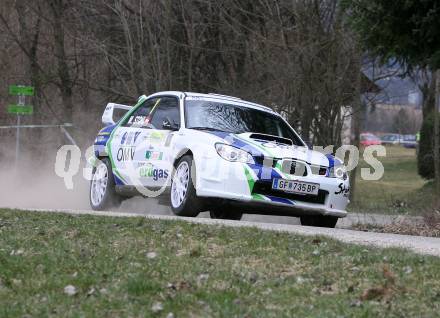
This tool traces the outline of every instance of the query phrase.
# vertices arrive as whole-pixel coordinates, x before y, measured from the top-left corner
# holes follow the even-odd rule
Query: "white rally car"
[[[237,98],[221,95],[166,91],[147,96],[141,96],[134,107],[109,103],[106,108],[102,119],[106,127],[99,132],[94,144],[95,160],[90,190],[90,202],[93,209],[98,210],[110,208],[120,203],[123,197],[141,194],[150,197],[161,196],[169,199],[173,211],[176,215],[194,217],[202,211],[209,211],[212,218],[240,219],[244,213],[293,216],[300,217],[303,225],[334,227],[338,218],[347,216],[345,209],[348,202],[349,182],[343,165],[338,159],[309,149],[297,134],[281,116],[269,108]],[[113,118],[117,108],[127,112],[115,123]]]

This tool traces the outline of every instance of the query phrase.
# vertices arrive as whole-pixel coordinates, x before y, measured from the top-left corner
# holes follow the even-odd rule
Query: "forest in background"
[[[0,5],[0,104],[5,105],[12,100],[6,88],[11,84],[22,84],[35,86],[36,94],[31,101],[34,106],[34,116],[24,118],[26,123],[57,123],[72,122],[75,126],[72,133],[81,144],[90,142],[100,125],[100,117],[106,102],[134,103],[138,96],[164,90],[177,90],[218,93],[236,96],[267,105],[286,115],[290,123],[298,129],[304,138],[318,145],[340,144],[342,124],[348,106],[358,107],[360,102],[362,53],[354,35],[346,25],[344,15],[337,0],[314,1],[228,0],[222,1],[200,0],[193,1],[173,0],[77,0],[4,0]],[[45,132],[27,132],[30,147],[41,142]],[[3,107],[0,113],[2,123],[14,123],[15,117],[5,113]]]
[[[345,119],[351,122],[351,143],[357,145],[364,124],[379,89],[374,83],[405,71],[403,67],[392,70],[380,67],[368,77],[361,71],[377,64],[376,56],[368,56],[368,51],[350,24],[350,11],[345,9],[341,0],[226,0],[222,1],[202,0],[184,1],[180,0],[5,0],[0,3],[0,119],[3,124],[15,124],[16,117],[6,112],[7,105],[17,100],[8,94],[8,87],[11,83],[35,86],[35,96],[27,101],[34,106],[34,116],[22,116],[23,124],[50,124],[73,123],[70,132],[82,148],[90,145],[101,126],[100,117],[107,102],[134,104],[139,96],[165,90],[178,90],[231,95],[266,105],[283,114],[304,139],[315,145],[341,145]],[[22,146],[35,158],[68,142],[58,129],[27,129],[22,132]],[[426,116],[434,108],[435,78],[428,69],[418,68],[408,73],[423,94],[423,120],[429,123]],[[13,145],[16,131],[2,129],[0,133],[2,149],[0,159],[14,160]],[[430,134],[425,133],[421,158],[432,158]],[[431,177],[432,161],[428,160],[423,176]],[[432,130],[428,124],[425,129]]]

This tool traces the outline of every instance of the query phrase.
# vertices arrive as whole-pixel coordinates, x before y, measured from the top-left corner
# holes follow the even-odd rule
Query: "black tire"
[[[193,181],[197,180],[196,179],[196,171],[193,159],[191,155],[185,155],[178,161],[173,172],[171,180],[170,201],[172,210],[175,215],[189,217],[196,217],[203,209],[204,204],[201,198],[197,197],[195,186]],[[188,182],[186,191],[184,192],[183,199],[180,203],[173,201],[174,180],[175,176],[179,169],[183,164],[186,164],[189,170]]]
[[[338,218],[333,216],[302,216],[301,218],[300,216],[301,225],[306,226],[325,227],[329,228],[333,228],[335,227],[338,220]]]
[[[89,200],[91,208],[94,210],[100,211],[113,208],[118,208],[122,201],[122,196],[118,195],[115,189],[115,181],[113,173],[111,164],[108,158],[102,158],[98,164],[92,169],[92,179],[90,183],[89,196]],[[107,170],[107,184],[102,198],[100,201],[92,198],[92,193],[94,185],[94,177],[97,171],[102,164],[106,166]]]
[[[216,208],[214,208],[210,210],[210,217],[213,219],[222,219],[237,220],[241,220],[243,213],[241,212],[235,211],[226,206],[222,207]]]

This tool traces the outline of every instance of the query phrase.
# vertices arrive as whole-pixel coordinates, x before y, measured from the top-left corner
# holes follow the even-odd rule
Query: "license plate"
[[[301,194],[316,195],[318,195],[319,188],[319,184],[298,181],[292,180],[278,179],[274,179],[272,185],[272,189],[276,190],[280,190],[285,192]]]

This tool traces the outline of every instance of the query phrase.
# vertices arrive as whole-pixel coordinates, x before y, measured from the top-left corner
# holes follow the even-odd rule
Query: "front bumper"
[[[260,201],[256,200],[246,201],[232,200],[228,200],[229,204],[240,209],[243,213],[250,214],[269,215],[284,216],[288,216],[297,217],[309,215],[319,215],[332,216],[340,218],[346,217],[347,213],[345,210],[330,209],[325,207],[303,204],[301,202],[297,202],[297,204],[293,205],[268,201]]]
[[[341,218],[348,214],[345,210],[348,200],[349,185],[348,180],[344,180],[322,176],[312,175],[304,177],[285,175],[276,168],[227,162],[223,160],[210,161],[210,166],[198,170],[196,187],[197,195],[201,197],[217,198],[227,200],[229,204],[237,206],[244,212],[250,214],[281,215],[286,216],[323,215],[333,216]],[[283,178],[319,184],[320,188],[318,196],[312,196],[293,194],[272,190],[272,178]]]

